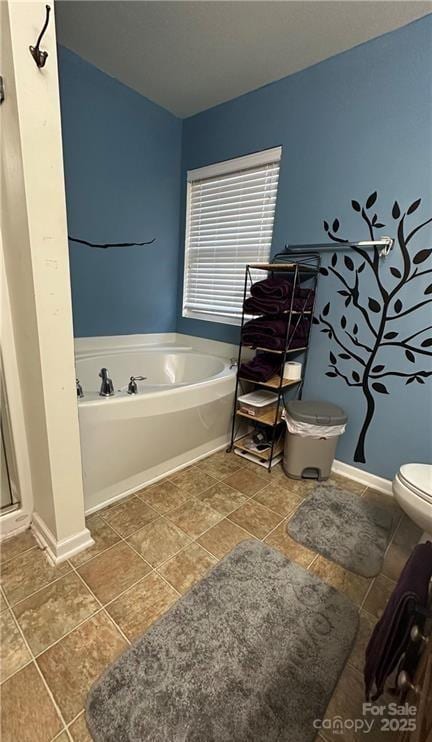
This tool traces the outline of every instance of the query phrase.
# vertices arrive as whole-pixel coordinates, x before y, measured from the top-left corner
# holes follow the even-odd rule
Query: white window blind
[[[240,325],[244,284],[245,267],[247,263],[267,262],[270,256],[279,174],[281,151],[279,147],[273,149],[209,166],[188,172],[188,180],[183,301],[183,316]],[[261,276],[256,271],[255,281]]]

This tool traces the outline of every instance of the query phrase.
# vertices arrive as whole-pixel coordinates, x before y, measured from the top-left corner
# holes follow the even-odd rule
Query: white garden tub
[[[221,447],[228,442],[235,383],[235,369],[230,368],[230,358],[197,350],[185,345],[130,345],[122,347],[113,342],[112,348],[86,348],[76,355],[76,371],[86,396],[78,401],[86,513],[91,512]],[[115,395],[107,398],[99,397],[100,379],[98,375],[102,367],[106,367],[114,385]],[[145,376],[147,380],[138,382],[138,395],[128,395],[127,388],[130,376]]]

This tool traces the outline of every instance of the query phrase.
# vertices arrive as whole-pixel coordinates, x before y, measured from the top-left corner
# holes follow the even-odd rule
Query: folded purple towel
[[[388,677],[397,666],[408,645],[411,629],[415,620],[414,607],[427,608],[429,584],[432,574],[432,543],[429,541],[416,546],[404,567],[395,588],[392,593],[382,616],[376,625],[367,646],[364,673],[366,698],[376,700],[383,693],[385,682]]]
[[[251,287],[251,296],[261,299],[260,298],[282,299],[291,295],[292,289],[292,281],[285,279],[270,277],[269,278],[255,283]]]
[[[252,296],[245,300],[244,305],[244,309],[246,313],[257,314],[276,315],[289,310],[291,306],[291,295],[283,298],[259,298]],[[293,302],[293,311],[307,311],[312,309],[314,294],[313,290],[297,289]],[[302,293],[297,293],[297,291]]]
[[[240,376],[252,381],[261,382],[266,382],[276,373],[280,371],[281,364],[281,360],[279,356],[275,356],[271,354],[259,353],[249,362],[241,364],[239,371]]]
[[[256,333],[243,335],[243,340],[245,344],[250,346],[275,350],[284,350],[285,344],[285,337],[274,337],[263,334]],[[305,346],[306,340],[305,336],[297,336],[297,335],[290,340],[289,339],[288,345],[289,349],[293,350]]]

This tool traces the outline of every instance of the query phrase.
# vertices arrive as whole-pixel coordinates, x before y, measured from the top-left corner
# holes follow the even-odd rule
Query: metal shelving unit
[[[309,344],[315,301],[317,280],[320,266],[320,256],[316,252],[303,255],[288,255],[289,262],[283,262],[260,264],[251,264],[246,266],[245,275],[240,339],[231,438],[229,450],[239,454],[270,470],[283,456],[284,423],[282,419],[282,411],[285,392],[291,387],[296,388],[298,398],[301,398],[305,371],[307,363]],[[284,348],[280,350],[253,346],[243,343],[243,330],[246,316],[248,320],[255,316],[267,316],[262,314],[245,314],[244,304],[253,283],[252,271],[262,271],[268,276],[286,274],[293,283],[290,308],[283,313],[288,317]],[[244,349],[252,347],[256,350],[280,354],[282,370],[287,359],[302,354],[303,358],[302,369],[302,378],[298,381],[290,381],[277,374],[265,382],[256,382],[240,376],[240,367],[242,362]],[[277,403],[275,409],[260,416],[249,415],[238,409],[238,397],[245,392],[245,384],[274,391]],[[245,441],[250,433],[239,432],[245,423],[252,425],[257,424],[272,428],[271,444],[269,448],[259,453],[248,449]],[[297,328],[304,317],[310,318],[307,341],[304,347],[296,348],[290,347]],[[302,310],[294,309],[295,290],[301,285],[315,294],[312,309],[307,309],[309,296],[305,298]]]

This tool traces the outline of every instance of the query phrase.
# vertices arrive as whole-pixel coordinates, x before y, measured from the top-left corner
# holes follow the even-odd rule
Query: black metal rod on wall
[[[295,244],[286,246],[286,251],[295,253],[300,252],[306,252],[318,250],[320,251],[326,251],[345,250],[348,248],[360,248],[367,249],[381,247],[380,255],[383,256],[387,255],[392,249],[394,245],[394,239],[389,237],[384,237],[379,240],[367,240],[355,242],[343,241],[339,242],[321,243],[307,245],[305,244]]]

